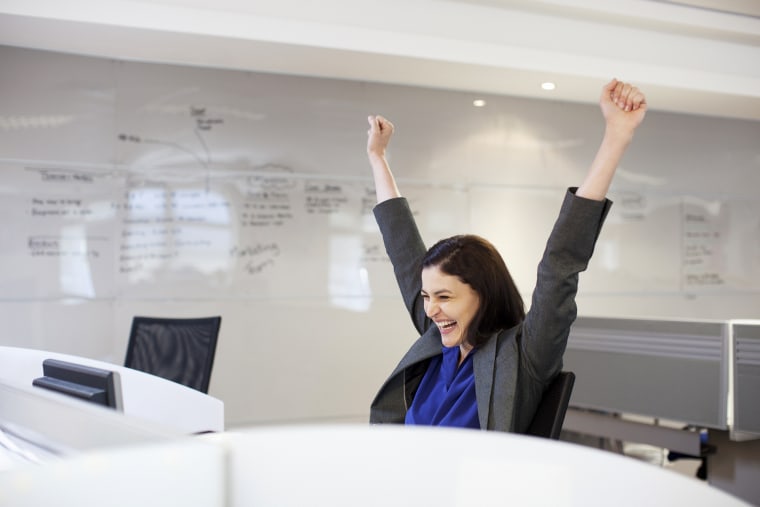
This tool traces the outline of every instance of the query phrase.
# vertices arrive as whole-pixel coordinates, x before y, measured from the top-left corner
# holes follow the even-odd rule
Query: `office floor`
[[[662,448],[644,444],[624,442],[563,431],[560,440],[596,448],[623,455],[646,462],[651,464],[698,480],[697,472],[702,462],[697,459],[679,459],[674,461],[668,460],[668,450]]]
[[[644,444],[628,443],[623,443],[623,454],[630,457],[652,464],[698,480],[697,475],[697,471],[701,464],[701,460],[697,459],[679,459],[674,461],[668,460],[668,450]]]

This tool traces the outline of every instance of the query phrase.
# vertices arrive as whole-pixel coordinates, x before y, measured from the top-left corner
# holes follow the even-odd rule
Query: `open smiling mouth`
[[[444,331],[452,328],[458,323],[455,321],[439,321],[441,322],[436,322],[436,324],[441,331]]]

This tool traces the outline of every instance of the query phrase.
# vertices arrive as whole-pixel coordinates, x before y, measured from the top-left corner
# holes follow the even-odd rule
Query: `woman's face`
[[[422,269],[422,288],[421,292],[424,302],[424,306],[427,316],[433,320],[439,328],[444,346],[451,347],[464,344],[467,330],[477,312],[480,303],[478,295],[471,286],[463,282],[458,277],[443,273],[436,265]]]

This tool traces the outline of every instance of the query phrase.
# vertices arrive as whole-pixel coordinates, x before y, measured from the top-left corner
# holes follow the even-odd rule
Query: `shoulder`
[[[522,322],[514,327],[502,330],[496,333],[486,342],[485,347],[491,347],[495,350],[497,358],[504,353],[510,355],[517,350],[522,334],[523,323]]]

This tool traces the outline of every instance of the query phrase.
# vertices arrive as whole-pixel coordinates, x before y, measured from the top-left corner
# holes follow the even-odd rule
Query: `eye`
[[[428,300],[429,298],[429,296],[425,293],[421,293],[421,297],[425,300]]]

